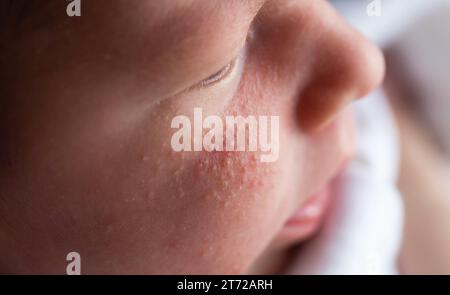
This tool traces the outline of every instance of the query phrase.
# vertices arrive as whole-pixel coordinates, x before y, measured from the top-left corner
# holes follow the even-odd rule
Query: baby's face
[[[346,107],[352,100],[363,96],[379,83],[384,72],[381,54],[345,23],[324,0],[196,0],[144,1],[110,0],[82,1],[82,17],[69,18],[66,14],[66,1],[51,0],[42,5],[19,23],[10,18],[2,32],[1,55],[0,161],[1,226],[2,248],[2,266],[8,272],[65,272],[65,255],[73,250],[81,253],[83,273],[240,273],[246,271],[265,250],[287,247],[303,240],[316,230],[325,209],[324,194],[314,195],[324,190],[352,153],[352,115]],[[276,161],[261,162],[262,151],[175,151],[171,142],[176,129],[172,128],[173,119],[180,115],[188,116],[194,126],[194,108],[201,108],[203,115],[229,116],[279,116],[279,149]]]

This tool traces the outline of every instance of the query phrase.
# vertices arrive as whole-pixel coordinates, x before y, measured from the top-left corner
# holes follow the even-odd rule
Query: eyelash
[[[235,67],[237,58],[232,61],[228,63],[225,67],[222,68],[217,72],[213,74],[207,78],[201,81],[196,85],[201,88],[208,87],[221,81],[227,77],[233,70]]]

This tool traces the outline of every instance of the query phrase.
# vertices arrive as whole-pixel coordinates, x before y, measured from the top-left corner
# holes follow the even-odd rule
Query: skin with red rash
[[[353,132],[351,114],[346,106],[353,100],[363,96],[380,83],[384,69],[381,53],[345,23],[326,1],[292,0],[225,1],[213,0],[135,1],[83,1],[83,16],[69,19],[65,14],[65,2],[51,1],[20,24],[8,20],[1,31],[0,78],[1,103],[0,184],[0,225],[1,271],[7,273],[65,273],[67,252],[76,251],[82,255],[82,273],[126,273],[169,274],[242,273],[249,269],[270,247],[287,247],[306,239],[314,230],[305,231],[299,222],[297,234],[281,237],[284,225],[299,207],[328,183],[351,154]],[[258,152],[174,152],[170,145],[172,134],[171,119],[180,114],[192,119],[194,107],[201,107],[205,115],[280,116],[280,150],[278,162],[262,163]],[[203,81],[230,63],[234,65],[220,80],[209,84]]]

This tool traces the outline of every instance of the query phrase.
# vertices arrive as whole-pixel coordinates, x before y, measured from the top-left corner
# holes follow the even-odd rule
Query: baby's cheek
[[[191,164],[184,165],[184,171],[178,175],[176,182],[183,188],[183,198],[189,208],[190,215],[186,216],[185,222],[189,224],[191,236],[196,236],[197,240],[192,248],[200,261],[199,264],[215,262],[216,272],[219,268],[227,272],[237,273],[243,270],[250,264],[269,242],[276,230],[276,225],[271,223],[278,212],[277,208],[280,196],[274,193],[275,184],[272,180],[277,179],[278,167],[274,164],[262,163],[258,153],[253,152],[204,152],[193,154]]]
[[[244,204],[258,199],[265,188],[272,178],[275,169],[273,165],[265,163],[261,163],[259,154],[255,152],[213,152],[211,153],[204,153],[199,156],[194,165],[193,170],[192,178],[193,183],[199,183],[203,180],[207,180],[202,186],[206,194],[213,196],[218,196],[218,200],[222,200],[226,205],[235,202],[235,205]],[[248,195],[246,198],[243,194]]]

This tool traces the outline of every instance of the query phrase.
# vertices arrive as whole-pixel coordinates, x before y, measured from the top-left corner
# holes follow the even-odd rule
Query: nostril
[[[301,128],[307,132],[313,132],[325,126],[348,104],[355,99],[356,95],[349,91],[345,92],[325,85],[322,86],[316,85],[305,90],[301,95],[299,106],[298,115]]]

